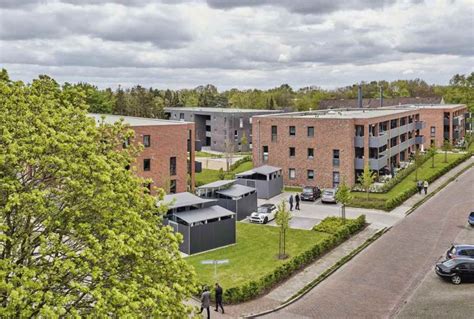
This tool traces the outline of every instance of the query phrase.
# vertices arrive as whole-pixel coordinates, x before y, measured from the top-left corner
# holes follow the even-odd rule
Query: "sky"
[[[295,88],[317,86],[328,89],[348,85],[362,81],[422,78],[429,83],[444,84],[456,73],[466,74],[474,71],[474,0],[346,0],[342,1],[332,0],[133,0],[0,0],[0,67],[8,69],[11,79],[29,82],[40,74],[47,74],[62,82],[89,82],[101,88],[140,85],[147,87],[178,89],[189,88],[210,83],[222,90],[233,88],[270,88],[286,83]]]

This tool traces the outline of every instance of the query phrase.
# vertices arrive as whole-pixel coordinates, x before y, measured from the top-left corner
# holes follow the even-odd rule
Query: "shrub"
[[[365,215],[362,215],[355,219],[347,219],[343,225],[341,218],[335,217],[329,217],[325,219],[318,225],[314,227],[314,230],[328,233],[330,236],[326,238],[306,251],[292,258],[287,262],[279,266],[272,272],[258,279],[253,280],[240,286],[227,288],[224,292],[224,299],[228,304],[244,302],[254,298],[264,293],[282,281],[286,279],[296,272],[312,262],[317,258],[331,249],[365,226]]]
[[[244,157],[240,159],[230,166],[230,171],[234,171],[237,168],[242,164],[246,162],[252,161],[252,157],[250,156],[244,156]]]

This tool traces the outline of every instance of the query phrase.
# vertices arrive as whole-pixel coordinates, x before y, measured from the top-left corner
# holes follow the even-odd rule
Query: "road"
[[[401,220],[387,233],[335,273],[298,301],[278,312],[270,314],[266,318],[390,318],[403,313],[403,305],[407,304],[420,283],[433,271],[433,266],[466,227],[468,211],[474,209],[474,168],[465,173],[407,217]],[[457,313],[460,318],[472,316],[472,310],[468,308]],[[468,298],[461,294],[459,298]]]

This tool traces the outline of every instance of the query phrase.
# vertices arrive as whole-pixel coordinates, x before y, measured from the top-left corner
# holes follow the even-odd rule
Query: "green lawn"
[[[255,280],[273,271],[276,267],[289,260],[277,260],[278,249],[279,229],[273,226],[259,225],[237,222],[237,244],[217,250],[186,258],[185,260],[195,268],[199,282],[204,284],[213,285],[216,280],[214,277],[214,265],[201,265],[201,260],[218,259],[229,259],[229,265],[218,265],[218,276],[217,280],[221,283],[224,289],[237,286],[250,281]],[[318,242],[331,235],[319,232],[305,230],[289,229],[287,236],[287,252],[291,258],[307,250],[313,246]]]
[[[197,172],[195,177],[196,183],[196,185],[202,185],[210,183],[219,180],[219,172],[218,170],[206,169],[202,169],[202,172],[198,173]],[[225,179],[233,179],[235,174],[243,172],[249,170],[253,168],[253,164],[252,161],[248,161],[243,163],[237,167],[237,168],[230,172],[226,172],[225,175]]]
[[[418,170],[418,180],[424,180],[428,179],[457,159],[463,156],[465,154],[456,154],[452,153],[447,156],[448,160],[446,164],[444,161],[445,153],[439,153],[435,155],[435,166],[436,167],[432,168],[432,158],[428,159]],[[414,171],[399,183],[386,193],[370,193],[369,201],[384,201],[388,200],[397,196],[402,192],[416,184],[415,175],[415,171]],[[367,201],[366,197],[366,193],[360,192],[352,192],[354,197],[353,202],[363,201]]]
[[[221,155],[210,153],[202,151],[196,151],[195,153],[195,157],[201,157],[218,158],[222,158],[223,156]]]

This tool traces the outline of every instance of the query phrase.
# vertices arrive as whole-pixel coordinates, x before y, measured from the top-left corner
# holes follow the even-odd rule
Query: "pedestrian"
[[[290,195],[289,199],[290,211],[292,211],[293,207],[293,195]]]
[[[215,311],[218,312],[218,309],[220,305],[223,315],[224,313],[224,309],[222,304],[222,300],[223,290],[221,286],[217,283],[215,285],[215,294],[216,306]]]
[[[296,210],[300,210],[300,205],[299,207],[300,202],[300,198],[299,194],[296,194],[295,197],[295,208]]]
[[[418,194],[421,194],[423,186],[423,182],[420,180],[418,180],[417,183]]]
[[[207,312],[207,318],[210,319],[210,309],[209,311],[210,305],[210,294],[209,290],[207,286],[204,286],[203,291],[201,297],[201,306],[199,314],[201,314],[205,308]]]
[[[425,180],[423,184],[423,187],[425,195],[427,194],[429,184],[427,180]]]

